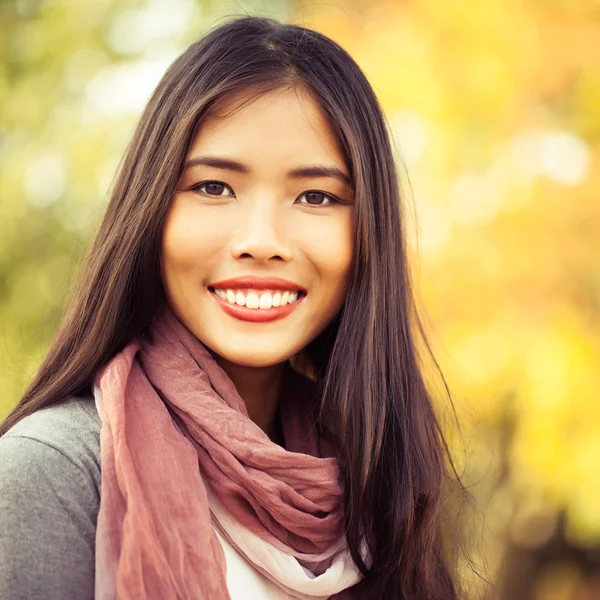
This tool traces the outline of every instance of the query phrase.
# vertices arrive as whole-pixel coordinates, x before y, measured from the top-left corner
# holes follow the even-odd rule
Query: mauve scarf
[[[337,462],[325,442],[317,437],[310,400],[311,382],[286,365],[279,409],[286,449],[274,443],[249,417],[245,405],[234,385],[203,344],[167,309],[153,322],[149,334],[133,341],[96,374],[94,389],[101,422],[101,496],[96,535],[95,599],[112,600],[118,598],[228,600],[224,551],[213,527],[255,568],[295,598],[317,599],[350,597],[350,589],[361,577],[348,552],[343,531],[343,489]]]

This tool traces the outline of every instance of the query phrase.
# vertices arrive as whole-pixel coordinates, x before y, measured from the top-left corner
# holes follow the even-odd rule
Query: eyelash
[[[209,180],[198,184],[189,189],[192,191],[199,192],[207,196],[215,198],[224,197],[235,197],[231,188],[225,183],[215,180]],[[340,201],[331,195],[317,190],[307,190],[299,197],[312,193],[320,194],[321,195],[330,201],[325,204],[317,205],[319,204],[300,203],[311,208],[320,208],[325,206],[329,206],[333,204],[340,204]],[[217,184],[229,189],[233,193],[230,195],[223,196],[219,195],[209,194],[199,189],[209,184]]]

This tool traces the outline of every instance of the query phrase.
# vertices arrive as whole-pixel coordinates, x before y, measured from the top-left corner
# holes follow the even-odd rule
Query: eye
[[[190,188],[193,191],[199,192],[203,194],[218,197],[234,196],[233,190],[227,185],[221,182],[217,181],[209,181],[200,183]]]
[[[301,204],[318,207],[338,203],[336,199],[329,195],[322,192],[316,191],[307,191],[298,198],[306,198],[306,202],[298,202]]]

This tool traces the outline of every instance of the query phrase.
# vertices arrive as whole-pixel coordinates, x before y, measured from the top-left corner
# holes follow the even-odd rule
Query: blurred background
[[[68,287],[106,205],[108,188],[142,108],[167,66],[185,47],[222,19],[247,13],[269,16],[315,28],[333,38],[357,60],[378,93],[393,133],[408,207],[416,217],[411,237],[416,284],[436,355],[449,382],[462,428],[461,435],[448,434],[465,480],[484,514],[485,527],[474,542],[475,560],[488,566],[499,600],[586,600],[600,598],[600,51],[600,0],[335,0],[322,1],[101,0],[0,0],[0,395],[0,420],[16,404],[55,330]]]

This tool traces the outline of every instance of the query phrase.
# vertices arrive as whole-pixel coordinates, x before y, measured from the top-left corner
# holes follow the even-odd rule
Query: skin
[[[205,155],[217,156],[243,163],[247,172],[199,164],[187,167],[172,200],[163,234],[161,260],[162,277],[170,307],[191,332],[207,347],[232,380],[246,404],[249,415],[274,441],[278,441],[274,420],[278,405],[283,365],[318,336],[341,308],[346,293],[352,259],[353,191],[349,183],[330,176],[288,177],[288,171],[307,166],[337,167],[349,180],[349,172],[339,143],[319,104],[304,90],[286,89],[259,95],[240,109],[240,103],[247,99],[247,91],[219,104],[203,119],[195,133],[186,163]],[[262,323],[241,321],[225,313],[207,288],[212,282],[241,275],[276,276],[291,280],[307,290],[307,295],[295,311],[283,319]]]

